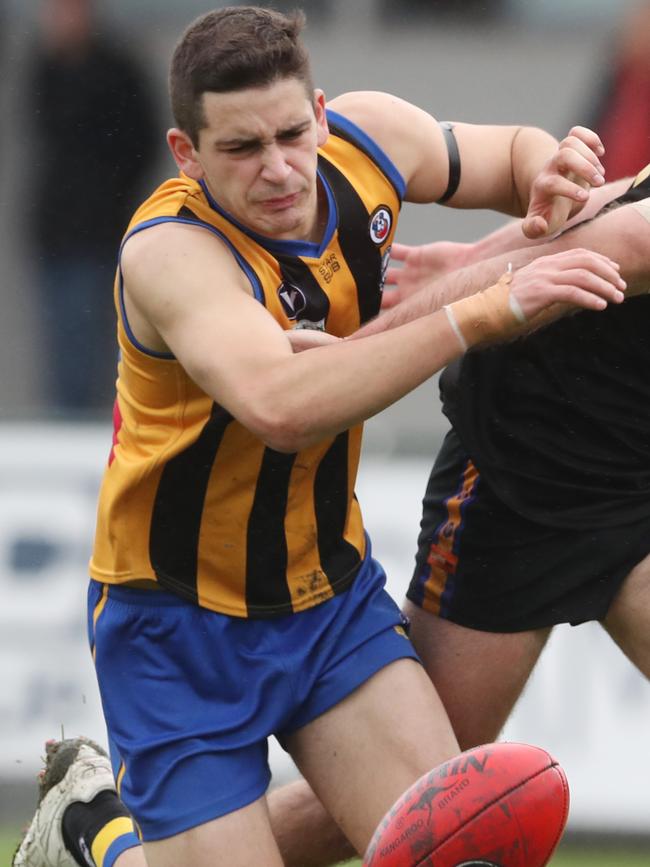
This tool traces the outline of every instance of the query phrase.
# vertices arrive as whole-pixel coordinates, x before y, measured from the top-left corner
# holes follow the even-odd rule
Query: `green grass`
[[[650,852],[617,850],[606,848],[595,849],[579,848],[570,844],[565,844],[553,859],[550,867],[647,867],[650,863]],[[0,828],[0,867],[9,867],[15,849],[21,836],[21,832],[16,829]],[[348,863],[348,867],[360,867],[361,863],[358,859]]]
[[[10,867],[12,857],[22,835],[19,829],[0,828],[0,867]]]

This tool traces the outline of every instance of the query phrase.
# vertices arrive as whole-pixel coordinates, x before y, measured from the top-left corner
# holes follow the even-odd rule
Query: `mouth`
[[[293,206],[298,200],[300,196],[300,192],[296,192],[287,195],[264,199],[260,203],[263,208],[273,211],[279,211],[287,209]]]

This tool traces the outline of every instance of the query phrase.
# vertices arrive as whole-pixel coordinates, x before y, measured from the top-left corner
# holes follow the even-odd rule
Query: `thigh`
[[[646,677],[650,679],[650,554],[634,567],[624,581],[603,621],[603,626],[625,654]]]
[[[458,752],[458,745],[443,707],[430,681],[419,662],[412,659],[402,659],[387,665],[341,702],[302,728],[287,737],[286,744],[297,765],[322,802],[359,853],[363,852],[383,815],[410,784],[433,767]]]
[[[265,794],[270,778],[267,756],[267,736],[275,729],[290,692],[283,669],[266,651],[264,623],[231,619],[201,609],[167,593],[114,587],[104,591],[96,582],[91,582],[89,593],[90,631],[115,777],[119,780],[121,797],[138,824],[143,840],[150,841],[168,838],[252,804]]]
[[[476,630],[443,619],[406,600],[403,609],[410,622],[410,636],[427,672],[433,683],[448,714],[462,750],[481,744],[495,741],[513,709],[548,639],[550,628],[511,633],[495,633]]]
[[[205,823],[169,838],[144,844],[147,867],[178,867],[183,864],[198,867],[249,867],[255,863],[267,867],[282,867],[283,861],[272,833],[266,800],[262,798],[250,805],[220,818]]]

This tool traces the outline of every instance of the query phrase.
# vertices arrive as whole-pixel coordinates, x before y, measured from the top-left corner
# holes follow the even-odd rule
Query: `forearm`
[[[248,425],[246,415],[240,415],[240,420],[278,451],[295,451],[317,443],[373,416],[405,395],[461,354],[462,349],[445,313],[438,311],[386,332],[374,335],[363,341],[348,339],[300,353],[267,371],[254,403],[274,421],[266,428],[256,420]]]
[[[646,205],[650,200],[636,204],[628,204],[611,210],[595,220],[576,227],[573,231],[562,235],[549,244],[550,252],[560,251],[579,246],[589,249],[596,250],[620,263],[621,275],[627,284],[626,296],[647,293],[650,289],[650,204]]]
[[[533,240],[529,239],[523,234],[521,221],[513,220],[469,246],[467,253],[467,264],[471,264],[491,258],[510,251],[531,246],[537,246],[548,243],[548,237]],[[569,220],[563,228],[564,231],[593,218],[610,202],[623,193],[629,186],[632,178],[626,178],[610,183],[603,187],[591,189],[588,202],[576,215]]]
[[[513,268],[521,267],[539,256],[579,246],[603,252],[616,261],[629,261],[630,253],[626,253],[621,243],[608,232],[603,232],[599,226],[600,220],[596,220],[593,229],[590,222],[602,209],[625,191],[630,186],[630,179],[622,179],[592,191],[587,205],[567,223],[567,231],[551,240],[531,241],[522,234],[520,221],[512,221],[474,244],[464,254],[467,265],[441,277],[362,327],[355,335],[365,336],[398,326],[440,308],[444,305],[476,292],[494,282],[511,264]],[[637,279],[630,266],[625,274],[625,266],[622,274],[627,281]],[[637,245],[628,243],[628,251]],[[640,279],[645,280],[643,272]]]
[[[336,433],[378,412],[401,397],[463,352],[473,347],[510,339],[538,326],[549,308],[553,317],[558,305],[567,304],[600,311],[610,303],[622,303],[624,287],[616,263],[601,253],[575,249],[544,257],[518,270],[502,274],[495,282],[480,292],[446,305],[444,309],[386,331],[301,353],[249,371],[244,382],[239,375],[236,381],[237,393],[248,392],[249,401],[266,400],[266,408],[275,409],[281,422],[276,429],[281,438],[268,443],[277,449],[292,451]],[[636,211],[636,218],[650,228],[650,222]],[[499,261],[493,260],[490,267],[500,270]],[[531,257],[535,251],[527,250],[521,255]],[[245,419],[228,407],[245,424]]]
[[[361,327],[352,337],[363,337],[398,327],[440,309],[445,305],[473,294],[494,283],[507,269],[509,262],[518,267],[532,260],[537,255],[532,251],[518,249],[511,254],[507,253],[456,270],[433,281],[429,285]]]

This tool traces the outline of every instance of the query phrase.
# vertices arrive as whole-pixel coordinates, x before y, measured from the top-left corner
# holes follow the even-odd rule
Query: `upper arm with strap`
[[[459,150],[455,135],[453,131],[454,127],[453,123],[445,121],[439,123],[447,148],[449,159],[449,179],[447,187],[444,193],[437,201],[438,204],[442,204],[448,201],[455,193],[460,183],[461,171],[460,157]]]

